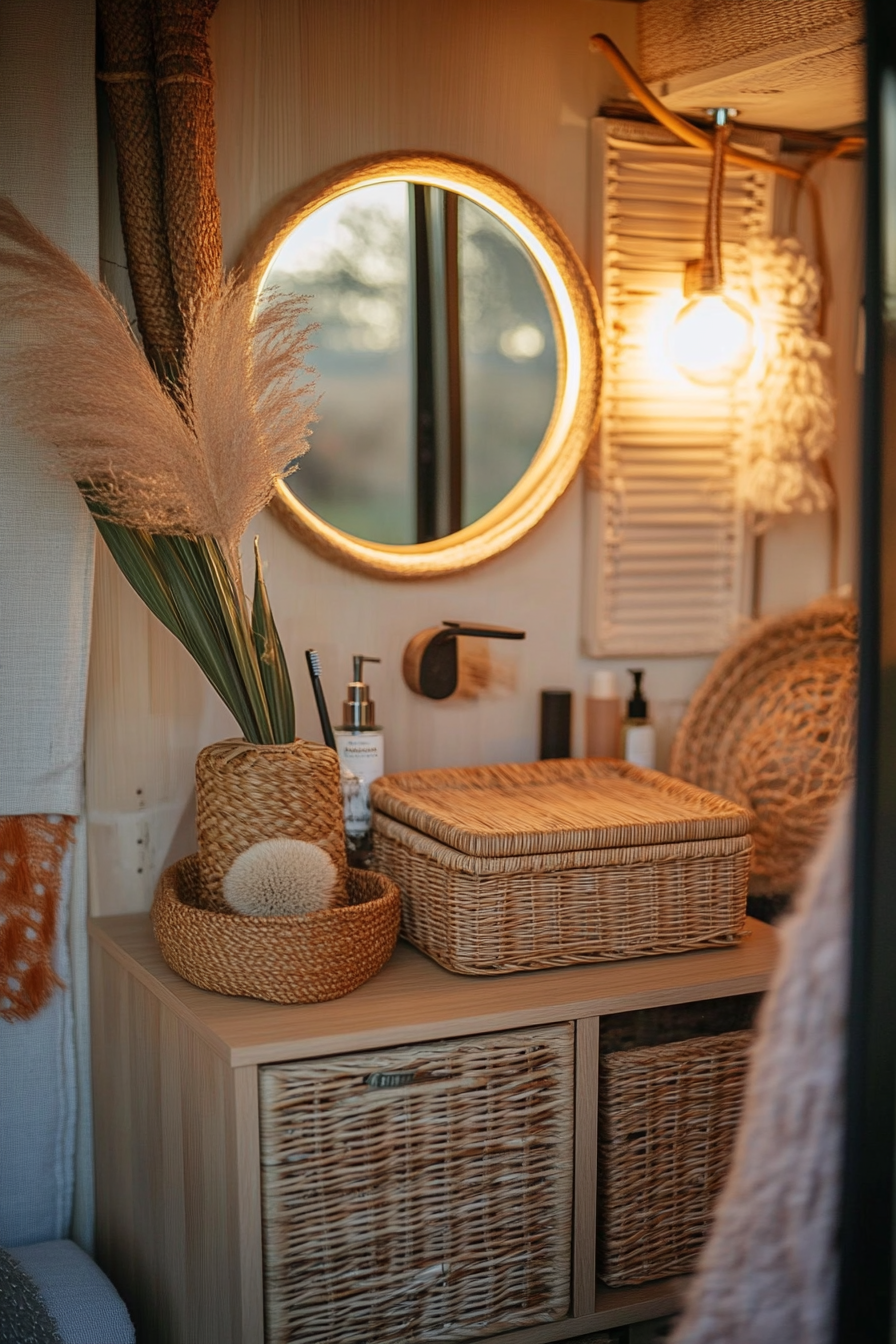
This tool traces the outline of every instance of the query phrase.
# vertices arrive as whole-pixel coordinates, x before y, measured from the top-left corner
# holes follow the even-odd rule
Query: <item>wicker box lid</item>
[[[460,852],[481,858],[679,843],[746,835],[751,827],[752,813],[715,795],[657,772],[609,759],[570,759],[518,764],[427,770],[386,775],[370,786],[373,808]]]

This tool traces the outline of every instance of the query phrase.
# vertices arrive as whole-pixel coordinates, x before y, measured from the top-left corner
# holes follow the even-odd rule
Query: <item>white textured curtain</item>
[[[0,460],[4,487],[0,496],[0,744],[0,815],[39,813],[82,813],[84,724],[94,548],[93,526],[74,486],[49,476],[42,447],[0,420]],[[92,275],[98,274],[98,223],[94,73],[94,0],[1,0],[0,19],[0,189]],[[71,1138],[59,1148],[67,1169],[56,1173],[61,1202],[54,1228],[89,1245],[92,1222],[92,1189],[86,964],[86,906],[85,849],[79,825],[73,860],[67,865],[63,908],[68,911],[67,984],[50,1013],[45,1009],[28,1023],[1,1024],[0,1074],[16,1053],[28,1052],[28,1105],[59,1108],[58,1124]],[[0,1143],[14,1117],[6,1111],[21,1106],[22,1097],[0,1087]],[[7,354],[18,333],[5,322],[0,329],[0,358]],[[48,1181],[49,1173],[35,1172],[35,1180]]]
[[[93,526],[73,484],[50,478],[40,446],[9,424],[0,422],[0,446],[4,487],[0,501],[0,569],[4,578],[0,630],[0,727],[4,767],[0,773],[0,815],[49,812],[77,815],[82,805],[84,715],[93,556]],[[95,277],[98,273],[98,226],[94,78],[94,21],[91,0],[3,0],[0,10],[0,190]],[[0,332],[0,357],[17,335],[5,321]]]

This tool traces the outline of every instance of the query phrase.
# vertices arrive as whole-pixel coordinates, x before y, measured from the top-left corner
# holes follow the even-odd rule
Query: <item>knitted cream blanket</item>
[[[840,802],[827,835],[809,869],[792,916],[781,928],[781,957],[760,1014],[758,1034],[730,1176],[717,1209],[713,1233],[702,1254],[683,1317],[669,1344],[826,1344],[833,1337],[837,1271],[835,1239],[841,1168],[842,1100],[851,874],[852,798]]]

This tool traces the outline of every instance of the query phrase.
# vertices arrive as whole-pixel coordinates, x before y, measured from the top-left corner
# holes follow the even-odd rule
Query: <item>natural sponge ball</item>
[[[275,838],[258,843],[241,853],[223,878],[223,896],[229,907],[236,913],[253,916],[298,915],[338,905],[338,877],[336,868],[330,856],[317,845],[289,838]]]

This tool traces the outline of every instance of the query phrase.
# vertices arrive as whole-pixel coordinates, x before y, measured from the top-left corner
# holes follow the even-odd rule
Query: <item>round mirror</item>
[[[588,276],[555,223],[516,187],[485,169],[442,155],[404,154],[361,160],[318,179],[288,198],[265,224],[245,261],[252,267],[261,305],[272,290],[307,295],[321,401],[309,451],[279,489],[275,507],[302,538],[333,559],[383,575],[414,578],[447,573],[482,561],[511,545],[535,524],[568,485],[596,429],[600,382],[599,310]]]

